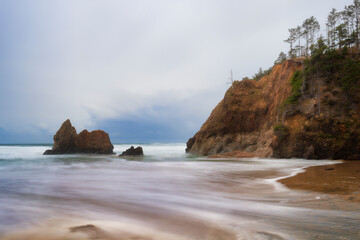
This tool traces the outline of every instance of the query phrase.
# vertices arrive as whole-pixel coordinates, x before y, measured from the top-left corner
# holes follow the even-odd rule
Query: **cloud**
[[[8,131],[22,134],[40,130],[54,133],[65,118],[70,118],[78,129],[88,128],[92,129],[107,127],[106,122],[130,125],[130,122],[142,122],[147,129],[163,126],[163,132],[175,131],[171,124],[175,124],[184,130],[180,133],[192,134],[198,129],[225,92],[228,73],[232,68],[236,79],[252,75],[258,68],[271,66],[280,51],[286,51],[287,46],[283,41],[287,36],[287,29],[298,25],[307,17],[314,15],[323,19],[332,7],[342,8],[344,4],[337,1],[302,1],[300,5],[295,1],[282,0],[270,1],[231,1],[149,0],[120,1],[110,0],[97,1],[91,0],[77,0],[47,1],[43,0],[23,1],[13,0],[0,3],[0,115],[0,125]]]

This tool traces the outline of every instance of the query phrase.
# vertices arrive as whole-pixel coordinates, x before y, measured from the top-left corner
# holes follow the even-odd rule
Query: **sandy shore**
[[[298,189],[314,191],[329,194],[334,194],[339,196],[347,200],[356,202],[360,202],[360,161],[346,161],[340,164],[317,166],[307,168],[305,172],[298,174],[295,176],[284,179],[278,181],[283,184],[292,189]]]

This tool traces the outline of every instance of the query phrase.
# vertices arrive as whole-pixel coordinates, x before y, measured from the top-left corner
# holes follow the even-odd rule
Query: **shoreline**
[[[336,164],[329,164],[318,166],[312,166],[302,169],[304,170],[293,176],[278,179],[277,182],[282,184],[291,189],[311,191],[334,195],[338,196],[346,200],[354,202],[360,202],[360,161],[346,161]]]

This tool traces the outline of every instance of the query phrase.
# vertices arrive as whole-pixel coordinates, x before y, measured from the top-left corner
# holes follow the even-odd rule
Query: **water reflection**
[[[12,230],[23,236],[35,236],[39,239],[48,239],[55,232],[64,239],[79,239],[70,234],[69,227],[86,224],[92,224],[111,234],[114,239],[183,239],[335,239],[341,237],[345,239],[354,239],[358,238],[359,214],[359,204],[351,205],[338,199],[333,199],[314,193],[290,190],[269,180],[288,175],[302,167],[323,163],[317,161],[264,159],[253,159],[216,161],[193,158],[187,158],[183,151],[183,146],[168,146],[154,146],[142,160],[131,161],[113,156],[70,155],[20,159],[15,158],[0,164],[0,232],[3,238]],[[336,204],[339,208],[327,207],[326,203]],[[76,237],[82,236],[87,239],[86,234],[77,233]],[[346,204],[347,208],[341,208]]]

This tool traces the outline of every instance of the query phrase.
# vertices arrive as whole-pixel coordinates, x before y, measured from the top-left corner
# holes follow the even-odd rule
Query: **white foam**
[[[34,146],[28,145],[30,146],[0,146],[0,159],[6,159],[4,160],[13,159],[31,159],[38,158],[42,156],[44,151],[51,148],[50,146]]]

